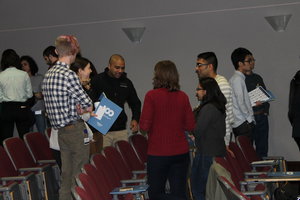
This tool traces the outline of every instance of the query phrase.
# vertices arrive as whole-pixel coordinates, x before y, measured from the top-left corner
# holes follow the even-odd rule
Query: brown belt
[[[262,111],[258,111],[254,112],[254,116],[255,115],[267,114],[265,111],[261,110]]]

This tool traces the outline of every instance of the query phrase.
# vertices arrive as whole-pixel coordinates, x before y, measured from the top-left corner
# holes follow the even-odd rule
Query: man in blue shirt
[[[234,74],[230,79],[229,82],[232,88],[233,95],[233,106],[234,122],[232,126],[233,128],[233,132],[236,137],[240,135],[245,135],[252,139],[252,132],[254,127],[255,122],[252,108],[250,100],[245,82],[245,74],[251,70],[251,63],[254,62],[251,52],[244,48],[237,48],[232,52],[231,59],[235,69],[236,70]]]

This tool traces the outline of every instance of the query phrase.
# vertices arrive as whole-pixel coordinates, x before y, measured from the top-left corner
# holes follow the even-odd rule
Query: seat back
[[[126,163],[131,171],[138,170],[144,170],[145,168],[145,167],[144,163],[141,162],[138,157],[131,145],[130,146],[129,142],[125,141],[121,140],[123,141],[117,141],[115,144],[116,148],[118,149]]]
[[[35,162],[36,162],[39,160],[52,160],[54,159],[53,156],[51,149],[49,147],[49,142],[45,136],[44,134],[37,132],[29,132],[31,133],[26,133],[24,136],[24,140],[26,145],[30,151],[31,154]]]
[[[32,167],[36,166],[36,165],[30,153],[23,140],[17,137],[11,137],[13,138],[8,138],[4,140],[3,144],[5,149],[11,160],[16,170],[20,169],[21,168],[25,168]]]
[[[15,169],[12,162],[11,161],[9,157],[6,152],[2,146],[0,146],[0,178],[3,177],[5,177],[18,176],[18,172]]]
[[[249,162],[248,161],[245,157],[242,151],[239,146],[235,143],[234,142],[230,142],[229,145],[229,149],[234,153],[235,157],[240,165],[242,170],[244,171],[242,172],[250,172],[252,169]]]
[[[92,178],[88,175],[84,173],[81,173],[77,176],[76,181],[78,186],[82,188],[89,194],[90,194],[90,198],[91,196],[93,200],[103,199],[102,195],[98,189],[97,190],[96,184]]]
[[[230,168],[229,172],[230,172],[232,176],[231,176],[233,181],[235,185],[238,190],[241,190],[240,181],[244,181],[244,173],[242,169],[241,168],[240,164],[236,158],[237,157],[233,157],[229,152],[226,152],[226,160]]]
[[[236,139],[237,143],[241,149],[244,155],[248,162],[249,163],[254,162],[252,161],[257,161],[261,160],[256,153],[256,152],[252,144],[250,139],[246,136],[238,136]]]
[[[90,164],[85,164],[83,168],[84,173],[85,173],[92,179],[96,186],[97,190],[101,193],[101,197],[103,197],[103,199],[112,199],[112,197],[109,193],[114,187],[110,184],[112,183],[108,181],[110,180],[109,174],[106,174],[108,176],[105,176],[105,173],[99,169],[97,169],[94,165]],[[110,169],[106,169],[109,171],[110,171]]]
[[[227,199],[234,200],[250,200],[250,198],[246,196],[242,193],[231,183],[225,177],[221,176],[218,177],[218,182],[219,182],[223,191],[226,196]]]
[[[132,173],[131,171],[123,159],[119,151],[117,151],[114,147],[110,146],[108,146],[104,148],[103,152],[108,162],[112,166],[113,166],[119,178],[120,176],[121,180],[123,180],[127,179],[131,179],[132,175]]]
[[[94,167],[99,171],[99,173],[103,174],[103,176],[107,181],[110,187],[108,188],[111,190],[116,187],[120,186],[120,180],[122,180],[121,177],[119,177],[114,166],[111,165],[111,163],[109,163],[105,156],[101,154],[94,154],[91,158],[91,162]]]
[[[74,190],[72,190],[73,195],[75,199],[76,200],[93,200],[93,199],[90,193],[88,193],[82,188],[78,186],[75,186]]]
[[[133,147],[140,160],[144,163],[148,162],[147,161],[147,153],[148,143],[147,138],[140,134],[134,134],[129,137],[129,141],[130,143]]]
[[[231,177],[232,180],[237,187],[240,188],[239,183],[240,180],[239,179],[236,174],[236,172],[234,172],[234,170],[225,158],[220,157],[216,157],[215,160],[215,161],[228,171],[230,173]]]

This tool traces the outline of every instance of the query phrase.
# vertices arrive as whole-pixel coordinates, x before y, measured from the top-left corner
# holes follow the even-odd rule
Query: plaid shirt
[[[92,101],[83,89],[81,85],[78,77],[75,72],[69,69],[69,65],[65,63],[58,61],[52,68],[48,70],[43,81],[43,86],[42,86],[45,104],[47,113],[51,123],[52,127],[57,129],[65,126],[72,122],[80,119],[76,106],[80,105],[82,109],[92,106]]]

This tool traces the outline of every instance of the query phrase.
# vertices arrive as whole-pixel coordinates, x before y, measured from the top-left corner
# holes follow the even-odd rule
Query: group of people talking
[[[192,193],[195,200],[205,199],[206,184],[210,168],[215,157],[223,157],[228,149],[229,142],[239,135],[247,135],[255,144],[260,156],[267,156],[268,146],[268,121],[269,103],[257,102],[255,106],[251,106],[248,94],[253,88],[250,84],[265,86],[261,77],[253,72],[255,60],[251,52],[244,48],[238,48],[234,50],[231,56],[235,71],[230,81],[217,73],[218,62],[215,53],[211,52],[200,53],[197,58],[195,70],[199,80],[195,92],[199,105],[193,109],[186,93],[180,90],[179,75],[175,63],[169,60],[160,61],[154,65],[153,89],[147,92],[142,106],[132,82],[125,74],[125,59],[119,54],[112,55],[104,72],[98,74],[91,61],[79,55],[80,47],[76,37],[69,35],[63,35],[56,38],[54,50],[55,54],[44,54],[44,58],[50,66],[41,82],[39,94],[34,93],[32,88],[27,88],[31,78],[25,74],[18,71],[19,65],[16,61],[12,62],[11,57],[18,59],[17,53],[9,49],[2,54],[1,65],[3,70],[0,74],[0,89],[2,108],[1,116],[10,109],[27,109],[26,99],[36,95],[36,100],[41,100],[51,126],[57,132],[62,164],[61,185],[59,196],[59,200],[69,200],[71,196],[71,189],[75,184],[75,176],[79,173],[81,168],[89,159],[90,145],[94,145],[94,152],[100,152],[102,147],[111,146],[116,140],[128,140],[127,119],[123,104],[127,102],[132,112],[130,127],[132,133],[140,132],[146,134],[148,138],[148,150],[147,169],[149,189],[148,193],[151,200],[187,200],[187,178],[190,161],[188,140],[192,140],[196,148],[196,152],[191,169],[191,179]],[[96,116],[94,112],[94,104],[103,92],[112,101],[124,109],[107,134],[103,136],[90,126],[95,138],[87,145],[86,122],[91,116]],[[23,76],[27,86],[23,83],[11,85],[18,87],[22,86],[26,92],[22,100],[10,98],[8,91],[13,91],[7,87],[8,72],[13,70]],[[165,189],[167,181],[169,186],[168,193]],[[57,58],[51,62],[52,57]]]

